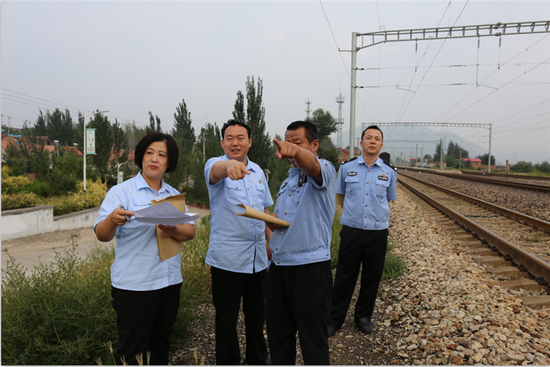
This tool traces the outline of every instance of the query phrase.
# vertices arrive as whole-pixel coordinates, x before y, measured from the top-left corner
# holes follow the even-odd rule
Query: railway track
[[[398,180],[402,188],[411,192],[417,197],[417,204],[421,205],[427,213],[451,235],[454,241],[466,250],[477,262],[486,266],[487,271],[498,277],[501,285],[511,289],[537,290],[538,296],[521,297],[523,303],[531,308],[550,307],[550,290],[548,286],[550,282],[550,223],[513,211],[407,175],[404,171],[399,171]]]
[[[400,169],[400,172],[407,171],[409,170],[413,172],[422,172],[434,174],[445,177],[449,177],[455,179],[474,181],[485,183],[512,187],[520,189],[537,191],[541,192],[550,193],[550,185],[546,184],[535,184],[517,181],[513,181],[502,179],[489,178],[484,175],[470,174],[463,174],[458,171],[455,173],[440,172],[440,171],[422,169],[414,168],[408,168],[404,167]]]
[[[478,176],[482,176],[491,177],[502,180],[532,180],[546,182],[550,183],[550,177],[546,176],[533,176],[527,175],[511,174],[493,173],[489,173],[481,171],[464,170],[460,170],[462,174]]]

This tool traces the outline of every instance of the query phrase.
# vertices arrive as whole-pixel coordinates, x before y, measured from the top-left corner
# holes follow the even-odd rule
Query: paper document
[[[236,212],[237,215],[260,220],[280,225],[285,227],[289,227],[290,223],[281,219],[272,216],[264,212],[255,209],[243,204],[236,204],[238,206],[245,209],[245,213],[240,213]]]
[[[169,225],[173,226],[177,225],[198,219],[200,215],[193,213],[183,213],[175,207],[169,202],[163,202],[163,203],[145,208],[134,212],[134,217],[138,222],[145,223]]]

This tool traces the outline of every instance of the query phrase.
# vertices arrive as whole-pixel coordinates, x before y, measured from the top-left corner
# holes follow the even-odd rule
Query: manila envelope
[[[156,234],[159,253],[161,262],[178,254],[182,251],[183,247],[182,243],[178,241],[171,237],[165,237],[160,230],[156,224]],[[162,199],[152,200],[151,203],[153,206],[167,201],[183,213],[187,212],[186,211],[185,204],[185,193]]]

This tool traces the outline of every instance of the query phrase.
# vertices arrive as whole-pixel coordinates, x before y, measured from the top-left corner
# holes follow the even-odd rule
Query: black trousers
[[[361,284],[360,292],[355,308],[355,322],[360,318],[365,317],[370,320],[372,316],[377,295],[379,283],[383,273],[387,244],[388,230],[363,230],[344,226],[339,234],[341,238],[338,262],[333,291],[331,317],[328,323],[338,329],[342,326],[354,291],[361,265],[362,265]]]
[[[153,291],[129,291],[112,287],[113,307],[117,314],[117,324],[119,335],[116,363],[123,364],[122,357],[127,365],[132,365],[138,364],[135,356],[141,354],[143,358],[143,364],[160,365],[168,365],[169,347],[169,340],[179,307],[181,283]],[[147,363],[147,352],[151,352],[151,360]]]
[[[273,264],[270,266],[267,278],[267,325],[268,339],[272,363],[274,365],[294,365],[296,361],[296,332],[298,331],[304,364],[311,365],[330,365],[327,324],[330,313],[332,276],[330,260],[311,264],[296,266],[277,266]]]
[[[264,292],[265,270],[260,272],[251,274],[239,273],[224,270],[211,266],[213,300],[216,311],[215,321],[216,339],[216,365],[240,365],[240,351],[236,327],[242,298],[246,332],[246,363],[250,365],[260,365],[265,364],[267,357],[267,346],[263,332],[265,320],[265,297]]]

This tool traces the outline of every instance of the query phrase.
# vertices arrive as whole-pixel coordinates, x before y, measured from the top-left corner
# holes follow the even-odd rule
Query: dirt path
[[[96,238],[93,228],[86,228],[74,230],[60,231],[6,241],[2,241],[1,248],[2,252],[1,257],[1,269],[6,271],[8,258],[7,253],[15,258],[15,262],[22,264],[27,269],[25,273],[30,274],[34,267],[41,263],[51,263],[55,256],[55,251],[60,252],[72,246],[71,236],[73,235],[75,241],[78,245],[77,252],[84,259],[92,247],[99,246],[114,246],[115,241],[105,242],[99,242]],[[202,216],[210,214],[210,210],[188,206],[190,212],[197,213]],[[196,223],[200,223],[199,219]]]

